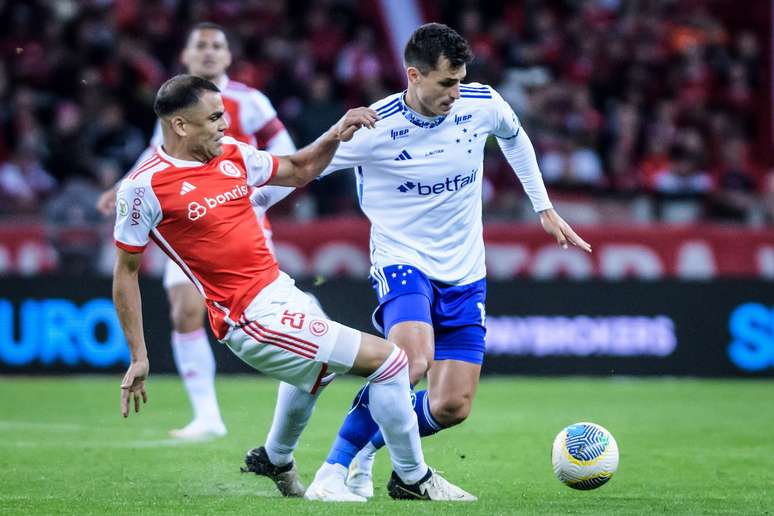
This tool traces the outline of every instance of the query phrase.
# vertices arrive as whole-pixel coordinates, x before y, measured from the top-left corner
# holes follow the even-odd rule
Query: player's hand
[[[540,212],[540,220],[543,227],[546,232],[555,237],[559,245],[564,249],[568,249],[568,243],[590,253],[592,249],[590,245],[574,232],[572,228],[562,219],[554,209],[550,209]]]
[[[103,192],[98,199],[96,206],[97,210],[104,216],[109,216],[115,212],[117,188],[115,186]]]
[[[148,359],[137,361],[132,361],[125,375],[121,384],[121,412],[123,417],[128,417],[130,410],[130,403],[133,399],[135,413],[139,412],[140,404],[140,398],[142,398],[143,403],[147,403],[147,394],[145,390],[144,382],[147,377],[149,370]]]
[[[362,127],[374,128],[376,123],[379,119],[378,114],[372,109],[364,107],[359,107],[347,111],[345,115],[341,118],[333,128],[336,139],[343,142],[349,141],[353,136],[356,131]]]

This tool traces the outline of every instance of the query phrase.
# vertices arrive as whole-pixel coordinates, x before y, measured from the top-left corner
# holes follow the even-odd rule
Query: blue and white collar
[[[446,115],[441,115],[433,117],[427,117],[420,114],[411,109],[406,103],[404,99],[405,99],[406,92],[404,91],[400,98],[401,112],[406,119],[413,124],[421,128],[427,129],[431,129],[438,126],[446,119]]]

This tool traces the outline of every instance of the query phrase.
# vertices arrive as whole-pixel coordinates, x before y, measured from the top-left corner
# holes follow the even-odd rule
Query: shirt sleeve
[[[515,138],[521,129],[521,125],[517,116],[509,104],[504,100],[500,94],[491,88],[493,99],[493,105],[494,112],[493,129],[492,134],[499,138],[506,139]]]
[[[244,163],[247,174],[247,183],[252,186],[258,187],[262,186],[268,182],[276,175],[279,164],[278,158],[267,152],[261,151],[250,145],[240,143],[239,147]]]
[[[256,188],[251,195],[250,199],[253,206],[261,210],[262,212],[268,210],[270,207],[279,202],[296,190],[294,187],[289,187],[273,185],[269,185],[258,188]]]
[[[371,158],[371,154],[374,130],[372,129],[362,128],[355,132],[353,137],[350,141],[341,143],[338,148],[331,162],[319,176],[322,177],[330,174],[338,170],[353,168],[367,163]]]
[[[148,242],[150,232],[159,223],[161,214],[159,204],[150,186],[139,184],[129,180],[123,180],[117,194],[116,209],[116,219],[114,229],[114,238],[116,246],[130,253],[142,253]]]
[[[534,149],[528,136],[524,130],[520,130],[513,138],[497,138],[497,142],[507,160],[517,176],[530,200],[535,212],[540,212],[552,208],[540,170],[538,166]]]

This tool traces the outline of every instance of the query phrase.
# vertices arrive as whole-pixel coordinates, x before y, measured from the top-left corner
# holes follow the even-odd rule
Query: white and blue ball
[[[616,441],[610,432],[600,425],[588,422],[581,422],[569,426],[562,430],[556,437],[553,444],[552,461],[554,472],[561,482],[575,489],[588,490],[597,488],[608,482],[617,469],[619,461],[619,453]]]

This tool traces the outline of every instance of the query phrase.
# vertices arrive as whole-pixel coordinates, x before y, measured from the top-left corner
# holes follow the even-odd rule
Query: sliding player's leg
[[[317,399],[323,388],[335,377],[335,372],[323,378],[320,388],[314,395],[285,382],[280,382],[273,420],[265,445],[249,450],[245,458],[245,465],[241,470],[270,478],[284,497],[302,497],[306,490],[298,474],[295,464],[293,453],[297,446],[300,436],[307,424],[312,413]]]
[[[312,394],[285,382],[280,381],[272,424],[264,444],[248,451],[245,457],[245,465],[242,469],[243,472],[250,472],[271,478],[282,494],[288,497],[302,497],[306,489],[300,479],[294,466],[293,453],[297,446],[301,434],[313,412],[316,401],[323,388],[335,379],[336,373],[331,373],[323,377],[316,393]],[[312,305],[307,314],[329,319],[316,297],[312,293],[305,292]]]
[[[371,384],[371,414],[383,432],[392,459],[394,471],[393,478],[403,489],[428,499],[463,500],[466,494],[432,472],[425,464],[420,445],[416,418],[412,410],[409,391],[408,362],[405,352],[396,346],[380,338],[365,334],[319,316],[310,306],[308,298],[292,285],[292,280],[283,275],[279,280],[265,288],[247,309],[239,325],[231,330],[223,340],[239,357],[256,368],[313,395],[317,394],[324,377],[331,372],[339,374],[348,373],[367,378]],[[307,497],[315,499],[350,501],[366,501],[346,491],[347,498],[335,498],[314,488],[314,482],[307,491]]]

